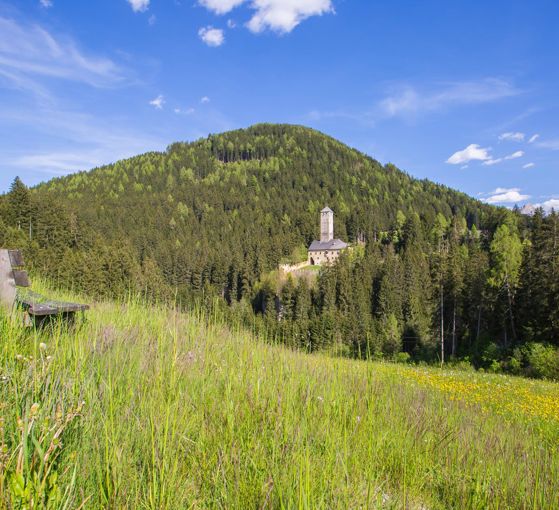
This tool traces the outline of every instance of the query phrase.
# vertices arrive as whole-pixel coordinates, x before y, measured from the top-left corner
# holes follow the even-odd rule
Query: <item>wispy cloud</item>
[[[121,126],[119,122],[106,121],[94,118],[90,115],[67,111],[61,111],[44,109],[38,114],[34,111],[27,112],[17,111],[1,111],[0,121],[13,126],[21,125],[32,126],[36,139],[55,137],[48,142],[47,149],[22,148],[10,155],[4,153],[0,157],[0,164],[4,168],[18,168],[29,172],[45,174],[46,176],[61,175],[80,170],[85,170],[151,150],[161,150],[169,141],[156,138],[129,127]]]
[[[494,78],[489,78],[479,81],[457,82],[444,85],[433,91],[419,91],[413,86],[403,86],[379,102],[379,107],[385,116],[391,117],[402,116],[414,116],[424,113],[439,111],[455,106],[478,104],[486,103],[517,95],[520,91],[507,81]]]
[[[153,106],[157,109],[163,109],[163,105],[165,104],[165,100],[163,95],[160,94],[155,98],[153,100],[149,101],[149,104]]]
[[[110,87],[124,82],[124,71],[110,58],[88,55],[81,51],[72,39],[64,36],[56,36],[40,26],[21,23],[12,19],[0,17],[0,74],[8,86],[20,89],[25,89],[39,95],[46,94],[46,89],[40,80],[47,78],[61,79],[84,83],[94,87]]]
[[[37,153],[25,155],[15,158],[12,162],[13,166],[18,166],[24,168],[31,168],[42,172],[49,175],[63,175],[70,171],[89,169],[101,165],[103,160],[97,151],[82,151],[78,152],[63,152]]]
[[[52,0],[40,0],[40,2],[41,6],[45,8],[49,8],[53,6],[53,4]]]
[[[482,164],[486,166],[492,166],[501,163],[503,160],[503,158],[492,158],[483,162]]]
[[[536,141],[540,136],[539,134],[534,134],[533,137],[532,135],[528,141],[528,143],[532,143]]]
[[[501,141],[511,141],[520,142],[524,141],[525,137],[525,134],[521,132],[509,132],[499,135],[498,139]]]
[[[524,156],[524,151],[520,150],[504,157],[505,160],[510,160],[517,159]]]
[[[521,202],[526,200],[530,198],[530,195],[522,194],[520,188],[504,188],[500,187],[489,193],[484,193],[485,197],[481,199],[490,204],[512,204]]]
[[[483,148],[476,144],[471,144],[464,149],[456,152],[449,157],[446,161],[446,163],[456,165],[460,164],[462,165],[471,161],[486,161],[491,160],[491,156],[489,154],[490,148]]]
[[[210,102],[210,98],[208,96],[204,96],[200,99],[200,103],[205,104],[205,103],[209,103]]]
[[[143,12],[147,10],[149,8],[150,0],[127,0],[131,7],[134,12]]]
[[[174,111],[175,114],[180,115],[191,115],[195,113],[195,109],[193,108],[182,109],[180,108],[175,108]]]
[[[520,150],[508,155],[503,157],[492,159],[494,158],[491,158],[487,160],[482,163],[483,165],[490,166],[501,163],[502,162],[508,160],[513,160],[524,156],[524,152]]]
[[[544,140],[536,143],[536,146],[542,148],[553,150],[559,150],[559,139],[552,139],[548,140]]]
[[[536,165],[532,162],[526,164],[521,168],[526,169],[532,168]]]
[[[228,13],[235,8],[245,3],[254,13],[246,25],[251,32],[258,33],[269,30],[279,33],[289,33],[302,22],[311,17],[335,12],[331,0],[217,0],[198,0],[199,4],[219,15]]]
[[[198,35],[203,42],[207,45],[211,47],[219,47],[225,42],[225,38],[224,33],[222,29],[217,29],[210,25],[209,26],[200,28],[198,32]]]

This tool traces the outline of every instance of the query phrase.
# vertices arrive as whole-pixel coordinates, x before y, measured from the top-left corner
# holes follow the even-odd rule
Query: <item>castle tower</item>
[[[334,239],[334,232],[333,211],[329,207],[325,207],[321,212],[321,221],[320,242],[328,242]]]

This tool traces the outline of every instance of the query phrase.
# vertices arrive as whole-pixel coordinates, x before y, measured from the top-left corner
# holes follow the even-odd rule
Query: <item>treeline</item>
[[[343,255],[336,265],[322,270],[315,284],[309,287],[307,280],[281,276],[269,277],[264,281],[254,302],[266,329],[274,332],[277,337],[312,351],[327,348],[353,356],[434,362],[470,363],[488,370],[559,379],[559,216],[554,212],[546,216],[539,209],[532,218],[524,218],[514,213],[508,214],[493,233],[479,231],[475,226],[469,229],[463,219],[455,217],[448,221],[441,215],[429,229],[414,215],[378,242],[369,242],[365,249],[356,249]]]
[[[0,245],[23,247],[33,269],[58,284],[98,296],[119,296],[133,290],[157,299],[174,299],[186,306],[198,299],[218,298],[227,305],[227,313],[239,316],[288,344],[311,349],[333,349],[353,356],[387,356],[432,361],[468,358],[479,366],[525,372],[532,370],[535,349],[540,346],[551,361],[555,352],[543,345],[558,345],[556,214],[545,216],[540,212],[531,218],[484,204],[446,187],[414,179],[392,165],[384,165],[318,132],[298,126],[260,125],[209,137],[196,142],[172,144],[165,153],[149,153],[97,169],[54,180],[30,190],[18,179],[9,193],[0,198]],[[269,275],[281,261],[296,260],[318,233],[318,212],[327,204],[336,212],[336,236],[351,242],[365,238],[367,246],[345,255],[335,267],[322,270],[317,278],[279,281]]]

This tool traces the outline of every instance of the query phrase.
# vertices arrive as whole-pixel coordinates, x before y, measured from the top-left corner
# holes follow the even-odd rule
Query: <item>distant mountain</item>
[[[536,211],[536,207],[534,205],[530,204],[526,204],[519,210],[520,214],[528,216],[530,216],[534,215]]]

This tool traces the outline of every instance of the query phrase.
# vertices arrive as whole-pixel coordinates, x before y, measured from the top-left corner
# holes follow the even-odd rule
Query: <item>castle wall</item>
[[[308,265],[331,265],[336,261],[340,254],[341,250],[325,250],[321,251],[308,251]]]

